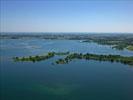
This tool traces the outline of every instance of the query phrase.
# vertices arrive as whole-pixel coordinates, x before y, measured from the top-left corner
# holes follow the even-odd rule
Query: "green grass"
[[[133,51],[133,45],[129,45],[131,46],[127,46],[127,49],[131,51]]]

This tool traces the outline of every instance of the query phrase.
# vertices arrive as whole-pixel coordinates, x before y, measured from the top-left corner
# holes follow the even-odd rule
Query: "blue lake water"
[[[83,60],[74,60],[68,64],[60,65],[52,65],[51,62],[55,61],[56,57],[44,61],[32,63],[33,62],[13,62],[12,57],[17,56],[24,56],[31,55],[44,54],[50,51],[63,52],[69,51],[72,52],[93,53],[98,54],[115,54],[125,56],[133,56],[133,52],[126,50],[121,51],[113,49],[109,46],[105,46],[99,45],[95,43],[82,43],[78,40],[55,40],[33,39],[2,39],[0,42],[1,50],[0,48],[1,76],[1,100],[133,100],[133,66],[124,65],[119,63],[102,62],[90,60],[89,61]]]

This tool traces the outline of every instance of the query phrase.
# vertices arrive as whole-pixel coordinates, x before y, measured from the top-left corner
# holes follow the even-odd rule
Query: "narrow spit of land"
[[[55,55],[58,56],[63,56],[63,58],[59,59],[58,59],[53,63],[56,64],[67,64],[71,61],[75,59],[81,59],[90,60],[105,61],[114,62],[118,62],[124,64],[133,66],[133,56],[128,57],[117,55],[100,55],[87,53],[85,54],[81,53],[77,53],[63,52],[48,52],[47,54],[43,55],[30,56],[22,57],[13,57],[13,60],[17,62],[22,62],[26,61],[33,62],[41,61],[49,59],[55,56]]]

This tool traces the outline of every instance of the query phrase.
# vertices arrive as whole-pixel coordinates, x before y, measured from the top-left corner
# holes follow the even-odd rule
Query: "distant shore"
[[[101,45],[111,45],[112,47],[113,48],[119,50],[127,49],[128,50],[133,51],[133,34],[125,33],[126,34],[122,33],[117,34],[111,33],[101,33],[103,34],[97,33],[64,33],[66,34],[60,33],[33,33],[35,34],[31,33],[11,33],[13,34],[5,33],[4,35],[4,33],[0,35],[0,39],[42,39],[59,40],[82,40],[82,42],[94,42]]]

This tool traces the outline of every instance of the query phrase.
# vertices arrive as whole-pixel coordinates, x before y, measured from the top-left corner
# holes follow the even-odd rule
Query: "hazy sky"
[[[61,0],[17,0],[0,0],[1,4],[0,8],[1,12],[0,17],[0,31],[9,32],[133,32],[133,1],[131,0],[101,0],[102,1],[96,0],[89,0],[91,1],[85,0],[67,0],[69,1]]]

